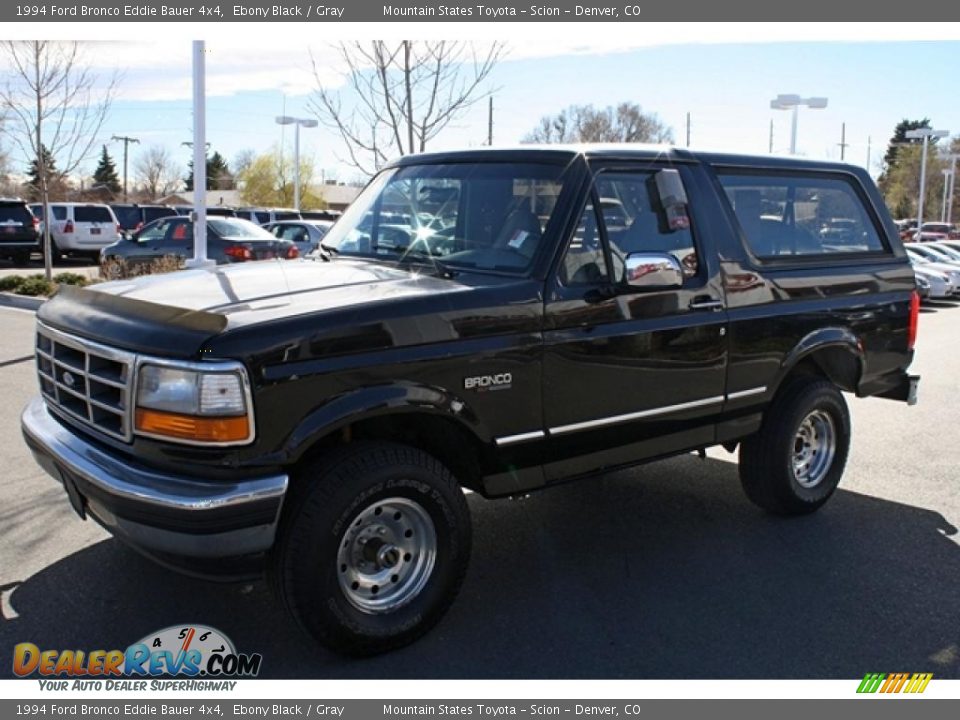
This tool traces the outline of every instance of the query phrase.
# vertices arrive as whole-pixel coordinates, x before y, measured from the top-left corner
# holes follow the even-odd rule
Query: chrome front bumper
[[[23,435],[38,464],[63,485],[75,511],[83,518],[88,514],[116,536],[147,552],[180,558],[205,560],[246,556],[266,551],[273,545],[282,502],[288,485],[288,475],[281,474],[229,482],[212,482],[162,473],[119,458],[73,433],[51,414],[42,398],[36,396],[24,410],[20,421]]]

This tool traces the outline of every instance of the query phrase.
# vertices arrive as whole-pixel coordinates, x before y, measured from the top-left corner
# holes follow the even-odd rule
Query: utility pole
[[[488,147],[492,147],[493,141],[493,98],[494,97],[490,96],[488,106],[488,141],[487,143]]]
[[[872,142],[872,138],[868,136],[867,150],[866,159],[866,167],[868,174],[870,171],[871,158]]]
[[[771,119],[769,129],[769,148],[768,152],[771,154],[773,153],[774,131],[774,124],[773,119]]]
[[[841,141],[839,144],[841,151],[841,162],[845,161],[845,150],[850,145],[846,142],[845,123],[846,122],[842,123],[841,137]]]
[[[128,184],[127,180],[128,176],[128,147],[130,143],[139,144],[139,139],[127,136],[118,136],[114,135],[111,140],[124,142],[123,159],[123,194],[124,202],[128,202]]]
[[[686,147],[690,148],[691,136],[691,115],[689,111],[686,114]]]

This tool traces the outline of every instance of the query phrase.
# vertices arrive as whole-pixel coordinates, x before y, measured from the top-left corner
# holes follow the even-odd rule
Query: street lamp
[[[948,195],[951,185],[952,173],[950,169],[942,169],[943,179],[943,194],[941,212],[941,223],[946,223],[947,219],[948,199]]]
[[[928,144],[930,138],[941,138],[946,137],[949,133],[945,130],[934,130],[927,128],[920,128],[908,131],[904,134],[906,139],[922,139],[922,148],[920,178],[917,227],[917,233],[916,238],[918,242],[922,240],[921,230],[923,222],[923,210],[925,198],[926,170],[926,164]]]
[[[295,160],[295,188],[294,205],[296,210],[300,211],[300,180],[299,133],[300,127],[311,128],[317,127],[318,123],[316,119],[302,118],[296,118],[289,116],[276,116],[276,123],[282,125],[295,124],[294,162]]]
[[[811,109],[822,109],[827,107],[828,99],[823,97],[802,98],[798,95],[794,94],[780,94],[770,102],[771,109],[780,110],[792,110],[790,154],[796,154],[797,125],[798,119],[798,111],[800,106],[805,106]]]

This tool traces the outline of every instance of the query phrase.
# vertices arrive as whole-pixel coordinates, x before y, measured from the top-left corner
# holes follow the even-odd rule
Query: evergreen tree
[[[206,190],[221,189],[233,189],[235,183],[234,178],[224,157],[216,151],[212,155],[206,158]],[[193,164],[192,159],[188,164],[188,174],[184,179],[185,191],[192,191],[194,187],[194,179]]]
[[[114,161],[110,156],[105,145],[102,148],[102,153],[97,167],[93,175],[93,179],[96,184],[104,187],[114,194],[119,193],[122,189]]]
[[[42,159],[42,166],[46,168],[46,173],[48,188],[52,189],[59,184],[62,179],[61,175],[56,168],[54,159],[46,146],[41,146],[40,158],[34,159],[30,164],[27,171],[29,191],[29,198],[36,201],[41,199],[40,192],[40,169],[41,165],[38,161]]]

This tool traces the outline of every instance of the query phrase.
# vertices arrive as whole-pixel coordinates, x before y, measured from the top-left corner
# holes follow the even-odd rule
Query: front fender
[[[375,417],[405,413],[415,413],[441,416],[454,421],[485,444],[493,441],[492,434],[465,400],[442,388],[407,382],[398,382],[357,389],[331,398],[308,414],[288,437],[282,451],[285,462],[295,462],[320,439],[353,423]]]

